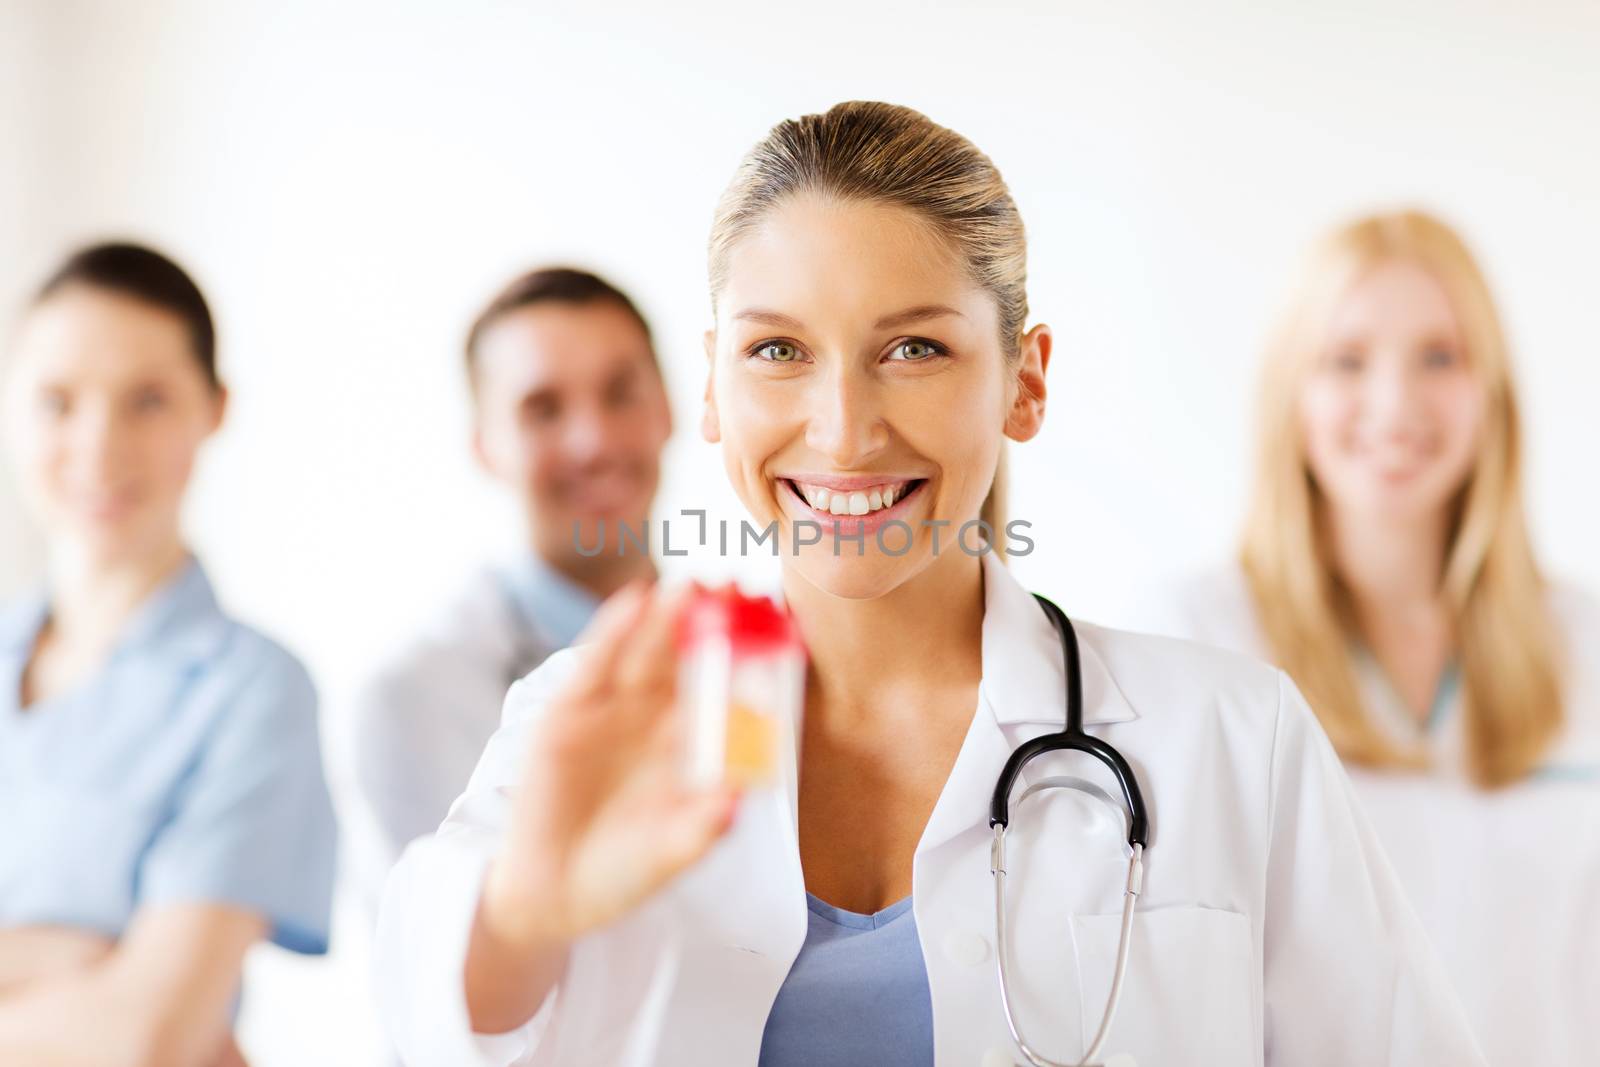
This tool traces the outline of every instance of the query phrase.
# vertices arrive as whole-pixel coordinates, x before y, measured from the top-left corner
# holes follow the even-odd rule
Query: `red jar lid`
[[[684,613],[679,630],[679,646],[687,649],[710,637],[727,638],[736,652],[768,651],[785,646],[801,649],[802,644],[797,625],[790,614],[768,597],[748,597],[730,585],[722,588],[702,591],[692,598]]]

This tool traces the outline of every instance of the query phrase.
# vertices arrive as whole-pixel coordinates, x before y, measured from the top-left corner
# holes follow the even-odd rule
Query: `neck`
[[[1448,518],[1442,513],[1425,518],[1392,518],[1379,515],[1342,515],[1331,511],[1327,522],[1334,567],[1364,615],[1370,611],[1436,611],[1444,608],[1440,584],[1443,579]]]
[[[807,712],[842,725],[924,718],[927,710],[911,695],[976,683],[981,673],[981,649],[984,597],[981,560],[953,551],[939,556],[923,571],[885,595],[867,600],[849,600],[824,592],[790,570],[784,576],[785,596],[799,623],[810,657]]]
[[[50,565],[50,630],[55,638],[69,644],[90,647],[109,646],[130,616],[151,593],[185,564],[190,556],[182,542],[174,536],[148,551],[110,560],[65,547],[52,554]]]
[[[603,600],[633,580],[655,581],[658,573],[653,559],[630,542],[622,553],[618,553],[618,539],[613,524],[607,523],[606,541],[598,555],[586,556],[577,553],[569,539],[552,544],[541,543],[548,540],[535,534],[530,540],[530,548],[547,565]],[[640,528],[636,522],[632,528]]]

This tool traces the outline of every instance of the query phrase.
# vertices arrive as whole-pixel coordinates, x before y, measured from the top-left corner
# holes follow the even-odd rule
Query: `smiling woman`
[[[762,524],[776,520],[787,536],[803,521],[819,522],[831,537],[792,546],[800,573],[823,585],[843,581],[859,596],[869,599],[936,561],[941,532],[947,544],[965,522],[982,518],[993,544],[998,496],[992,490],[1004,437],[1028,439],[1039,427],[1051,334],[1043,325],[1026,334],[1001,320],[999,302],[964,265],[957,236],[945,237],[918,208],[890,201],[850,202],[824,193],[795,190],[756,223],[740,224],[738,211],[727,211],[718,224],[743,234],[725,250],[714,235],[712,277],[726,279],[716,298],[719,327],[707,341],[713,370],[702,430],[709,441],[721,441],[728,475],[750,513]],[[878,532],[898,519],[911,541],[887,551]],[[850,534],[866,536],[867,556],[834,548]]]
[[[843,273],[832,270],[863,250],[873,257],[874,279],[900,279],[903,303],[866,310],[881,347],[872,353],[904,374],[930,374],[936,369],[906,364],[991,359],[1017,370],[1032,355],[1039,365],[1035,371],[997,378],[998,394],[963,398],[990,407],[982,423],[1004,408],[1012,391],[1041,388],[1052,341],[1047,326],[1023,336],[1027,316],[1026,253],[1023,222],[996,168],[966,139],[901,108],[863,103],[851,114],[835,111],[837,144],[822,145],[804,123],[781,124],[742,164],[719,203],[710,240],[710,283],[715,307],[734,323],[803,331],[806,324],[794,316],[811,301],[841,310],[851,307]],[[974,461],[990,465],[979,515],[992,550],[1003,556],[1004,449],[992,458],[979,454]],[[831,288],[800,294],[784,291],[783,279],[830,277]],[[961,373],[943,377],[924,393],[937,413],[937,390],[961,393]],[[799,496],[821,515],[859,514],[852,499],[843,512],[830,496],[826,506]],[[958,447],[962,409],[948,408],[944,431]],[[731,282],[748,277],[754,286],[764,276],[768,288],[757,293],[728,290]],[[784,270],[772,257],[808,257],[810,270]],[[780,337],[791,359],[806,359],[804,345]],[[830,215],[829,224],[800,236],[793,228]],[[752,261],[755,276],[735,269],[735,254]],[[947,298],[927,299],[942,287],[925,285],[932,276],[940,279]],[[901,208],[892,216],[876,209],[861,220],[863,206]],[[940,536],[936,525],[918,530],[931,544]],[[909,508],[866,527],[869,533],[892,517],[907,519]],[[868,230],[852,233],[851,223],[864,221]],[[880,299],[894,301],[894,293],[873,293]],[[917,327],[927,336],[902,335]]]
[[[237,1062],[230,1017],[245,952],[263,936],[297,952],[322,953],[326,947],[336,833],[320,760],[314,689],[300,664],[270,640],[225,616],[179,531],[181,507],[197,454],[222,421],[227,397],[216,372],[214,329],[200,290],[176,264],[150,249],[113,243],[74,255],[44,287],[22,324],[5,393],[7,444],[50,550],[50,577],[40,594],[0,612],[0,1037],[0,1063],[206,1067]]]
[[[1459,237],[1430,215],[1403,213],[1359,220],[1329,236],[1310,259],[1301,293],[1286,313],[1263,378],[1259,481],[1244,552],[1246,570],[1273,653],[1314,699],[1325,726],[1347,759],[1369,766],[1416,766],[1418,754],[1368,713],[1345,648],[1363,630],[1393,622],[1398,612],[1362,611],[1386,580],[1368,581],[1361,572],[1377,561],[1394,560],[1398,578],[1437,602],[1421,632],[1373,642],[1384,658],[1396,645],[1408,649],[1387,666],[1411,708],[1427,708],[1455,640],[1461,641],[1470,708],[1462,768],[1482,785],[1503,785],[1523,777],[1543,756],[1563,720],[1552,629],[1521,501],[1521,420],[1507,345],[1484,277]]]
[[[438,834],[412,844],[390,878],[377,942],[383,1011],[408,1063],[815,1067],[1079,1063],[1105,1044],[1123,1064],[1426,1065],[1479,1063],[1460,1016],[1327,743],[1294,687],[1270,668],[1194,646],[1078,624],[1071,646],[994,553],[939,551],[939,534],[999,513],[1001,452],[1036,435],[1045,415],[1051,331],[1026,321],[1024,228],[996,166],[965,138],[902,106],[849,102],[775,127],[749,154],[719,205],[709,250],[714,311],[702,426],[748,512],[789,539],[780,555],[784,596],[809,652],[800,744],[777,789],[691,788],[679,773],[674,640],[686,597],[634,586],[605,603],[580,648],[559,653],[510,689],[501,726]],[[1155,818],[1147,876],[1117,820],[1085,817],[1084,790],[1040,788],[1103,776],[1098,763],[1040,740],[1060,731],[1069,705],[1085,749],[1121,750]],[[993,849],[993,794],[1020,779],[1031,816],[1013,830],[1010,873]],[[802,521],[863,537],[862,550],[841,552],[793,533]],[[903,519],[913,537],[903,554],[882,550],[863,534]],[[1046,752],[1018,772],[1017,752]],[[1006,959],[1006,997],[992,966]]]
[[[1543,577],[1532,550],[1522,502],[1522,426],[1508,345],[1483,274],[1461,237],[1431,214],[1410,211],[1359,218],[1331,232],[1313,251],[1269,352],[1262,385],[1256,494],[1238,563],[1192,580],[1169,597],[1161,624],[1171,632],[1262,656],[1284,667],[1307,694],[1344,759],[1495,1064],[1584,1063],[1600,1041],[1600,973],[1594,966],[1594,902],[1600,891],[1600,612],[1593,596]]]

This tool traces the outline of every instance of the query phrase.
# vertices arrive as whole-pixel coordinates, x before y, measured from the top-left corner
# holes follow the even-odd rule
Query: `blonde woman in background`
[[[1269,351],[1261,399],[1258,474],[1239,565],[1189,582],[1166,606],[1166,630],[1269,658],[1295,678],[1342,756],[1414,903],[1451,971],[1493,1064],[1591,1064],[1600,1044],[1600,606],[1578,591],[1546,582],[1534,558],[1522,504],[1522,437],[1508,349],[1485,279],[1460,237],[1433,216],[1410,212],[1364,218],[1336,230],[1315,249]]]

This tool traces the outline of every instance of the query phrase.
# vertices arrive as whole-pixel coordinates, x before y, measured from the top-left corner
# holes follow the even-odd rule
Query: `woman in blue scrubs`
[[[71,257],[43,287],[16,336],[4,399],[6,436],[23,494],[49,539],[49,579],[41,595],[0,611],[0,1029],[0,1064],[121,1064],[208,1067],[241,1061],[229,1031],[246,950],[263,937],[303,954],[326,951],[336,832],[320,759],[314,689],[303,667],[285,650],[221,612],[204,571],[182,541],[179,514],[197,452],[221,424],[228,396],[216,373],[213,323],[201,293],[180,267],[150,249],[122,244],[91,247]]]

